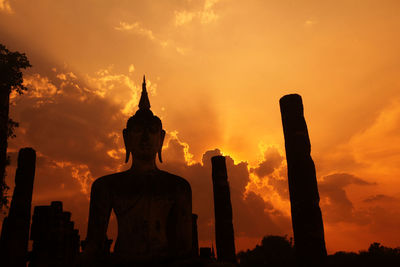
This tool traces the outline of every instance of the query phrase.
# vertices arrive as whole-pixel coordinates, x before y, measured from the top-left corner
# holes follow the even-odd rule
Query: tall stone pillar
[[[217,258],[219,261],[230,262],[236,262],[235,247],[233,226],[232,219],[232,210],[229,185],[227,178],[227,172],[225,160],[225,157],[221,156],[215,156],[211,158],[212,164],[212,175],[214,198],[215,224],[216,245],[217,253]]]
[[[197,214],[192,214],[192,244],[193,254],[196,258],[197,257],[199,256],[199,252],[198,235],[197,222],[198,216]]]
[[[31,204],[35,171],[36,153],[32,148],[24,148],[19,151],[18,162],[15,179],[15,186],[9,212],[8,216],[4,219],[2,227],[0,252],[2,264],[3,262],[5,266],[26,266],[31,212]]]
[[[319,195],[318,191],[315,167],[310,154],[311,148],[307,127],[303,113],[303,106],[301,96],[296,94],[286,95],[280,99],[280,105],[282,120],[285,142],[290,198],[291,205],[292,223],[296,252],[299,266],[323,266],[327,255],[324,238],[324,231],[321,211],[319,205]]]

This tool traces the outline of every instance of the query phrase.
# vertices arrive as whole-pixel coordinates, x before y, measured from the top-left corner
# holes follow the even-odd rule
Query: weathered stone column
[[[285,142],[290,198],[291,205],[292,223],[297,257],[299,266],[323,266],[327,255],[324,238],[324,231],[321,211],[319,205],[319,196],[315,168],[314,163],[310,155],[311,147],[307,127],[303,113],[303,106],[301,96],[296,94],[286,95],[280,99],[280,105],[282,120]]]
[[[32,196],[35,171],[36,153],[32,148],[24,148],[19,151],[18,162],[15,179],[15,186],[9,212],[8,216],[4,219],[2,228],[0,252],[2,264],[3,262],[5,266],[26,266],[27,258],[27,250],[28,246]]]
[[[197,257],[199,256],[199,252],[198,235],[197,222],[198,216],[197,214],[192,214],[192,244],[193,254],[196,258]]]
[[[215,224],[216,245],[217,253],[217,258],[219,261],[232,262],[236,262],[235,247],[233,226],[232,219],[232,210],[229,185],[227,178],[227,172],[225,160],[225,157],[221,156],[215,156],[211,158],[212,164],[212,175],[214,198]]]

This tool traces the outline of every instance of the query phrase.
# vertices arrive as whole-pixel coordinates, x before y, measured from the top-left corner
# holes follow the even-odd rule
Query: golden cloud
[[[218,16],[213,8],[220,1],[218,0],[205,0],[202,9],[199,11],[189,11],[185,10],[177,11],[174,12],[175,16],[175,26],[180,26],[185,25],[191,22],[195,19],[199,20],[201,24],[208,24],[217,20],[219,16]]]
[[[9,0],[0,0],[0,11],[1,11],[11,14],[13,13],[13,11],[10,4]]]

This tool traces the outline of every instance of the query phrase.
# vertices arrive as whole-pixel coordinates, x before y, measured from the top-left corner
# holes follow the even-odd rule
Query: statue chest
[[[132,220],[139,217],[145,220],[151,220],[149,221],[164,219],[167,217],[175,201],[173,197],[168,194],[158,194],[155,192],[131,192],[128,194],[124,194],[114,198],[112,202],[114,211],[118,217]]]
[[[174,194],[166,187],[159,184],[154,186],[150,183],[136,183],[135,186],[129,186],[129,184],[120,187],[117,194],[114,193],[112,197],[112,205],[118,221],[118,249],[129,248],[130,253],[148,253],[166,249],[167,243],[167,229],[168,221],[171,216],[171,211],[175,203]]]
[[[117,216],[121,217],[136,218],[139,216],[145,220],[155,220],[165,218],[167,217],[170,210],[174,203],[174,193],[169,188],[158,181],[157,183],[151,179],[138,179],[133,182],[129,181],[119,184],[117,188],[114,190],[112,197],[113,208]]]

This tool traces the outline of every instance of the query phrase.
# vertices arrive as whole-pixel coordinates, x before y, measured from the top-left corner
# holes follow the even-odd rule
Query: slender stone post
[[[299,266],[323,266],[327,255],[324,238],[324,231],[321,211],[319,205],[319,196],[315,168],[314,163],[310,155],[311,147],[307,127],[303,113],[303,106],[301,96],[296,94],[286,95],[280,99],[280,105],[282,120],[285,142],[290,198],[291,205],[292,223],[296,252]]]
[[[221,156],[215,156],[211,158],[212,164],[212,175],[214,198],[215,224],[216,245],[217,253],[217,259],[220,261],[231,262],[235,263],[236,261],[234,237],[232,218],[232,210],[229,185],[227,178],[227,172],[225,160],[225,157]]]
[[[8,216],[4,219],[2,228],[0,252],[1,256],[1,260],[5,265],[3,266],[26,266],[31,212],[31,204],[35,171],[36,153],[32,148],[24,148],[19,151],[18,162],[15,179],[15,186],[9,212]]]
[[[198,235],[197,222],[198,216],[197,214],[192,214],[192,245],[193,253],[194,257],[198,257],[199,256],[199,252]]]

